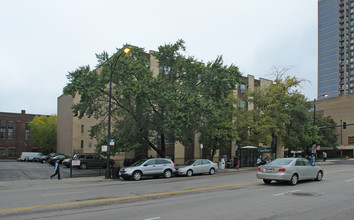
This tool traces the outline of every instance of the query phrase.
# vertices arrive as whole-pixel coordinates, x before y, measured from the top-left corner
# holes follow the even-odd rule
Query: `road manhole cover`
[[[290,192],[292,193],[288,193],[288,195],[298,196],[307,197],[316,197],[321,195],[317,193],[305,192]]]

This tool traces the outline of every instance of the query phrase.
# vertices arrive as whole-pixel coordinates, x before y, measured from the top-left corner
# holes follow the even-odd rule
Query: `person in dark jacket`
[[[59,162],[61,161],[57,160],[54,167],[55,173],[49,177],[52,179],[55,175],[58,175],[58,179],[62,179],[60,177],[60,169]]]

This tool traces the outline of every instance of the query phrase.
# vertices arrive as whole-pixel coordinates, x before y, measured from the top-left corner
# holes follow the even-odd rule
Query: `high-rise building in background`
[[[328,94],[329,97],[335,97],[350,94],[354,94],[354,0],[319,0],[318,3],[318,92],[318,98],[324,98],[323,95]]]

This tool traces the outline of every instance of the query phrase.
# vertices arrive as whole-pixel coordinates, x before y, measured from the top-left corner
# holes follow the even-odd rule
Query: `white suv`
[[[172,161],[172,160],[164,158],[153,158],[149,159],[143,159],[136,162],[131,165],[131,166],[123,168],[120,171],[120,175],[121,175],[123,179],[127,180],[131,178],[135,180],[139,180],[144,176],[162,176],[166,178],[171,178],[172,174],[176,172],[175,165]]]

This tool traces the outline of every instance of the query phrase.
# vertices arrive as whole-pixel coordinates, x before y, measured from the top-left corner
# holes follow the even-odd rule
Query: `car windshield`
[[[147,162],[147,159],[142,159],[138,161],[137,161],[130,166],[138,166],[142,165],[146,160]]]
[[[183,165],[191,165],[197,160],[189,160],[185,162],[184,163]]]
[[[282,158],[280,159],[276,159],[272,161],[269,163],[267,164],[270,165],[287,165],[289,164],[294,160],[290,158]]]

